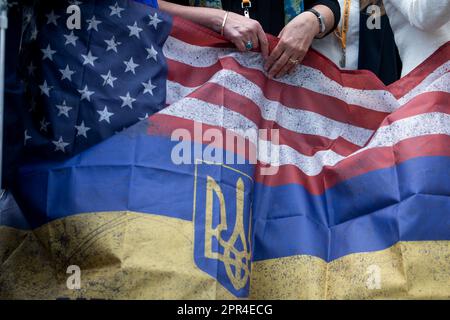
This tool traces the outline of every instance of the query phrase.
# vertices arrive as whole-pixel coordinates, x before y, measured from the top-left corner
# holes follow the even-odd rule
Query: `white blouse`
[[[346,61],[346,66],[342,69],[350,70],[354,70],[358,69],[359,43],[360,15],[360,1],[358,0],[351,1],[349,21],[349,28],[347,36]],[[332,33],[322,39],[317,39],[313,41],[312,47],[331,60],[339,67],[342,56],[341,42],[334,33]],[[343,14],[344,7],[344,0],[338,0],[341,7],[341,11]],[[341,20],[339,23],[338,30],[341,30],[343,15],[341,13]]]
[[[450,40],[450,0],[384,0],[386,11],[390,21],[403,65],[402,76],[406,75],[420,64],[440,47]]]

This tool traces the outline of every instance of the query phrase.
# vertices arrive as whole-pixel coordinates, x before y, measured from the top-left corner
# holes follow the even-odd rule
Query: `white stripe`
[[[164,109],[159,113],[188,119],[208,125],[222,127],[230,131],[247,138],[253,144],[258,146],[258,160],[265,163],[269,163],[274,166],[286,164],[294,164],[302,170],[311,174],[320,173],[322,166],[334,161],[344,159],[344,157],[330,150],[322,151],[317,152],[314,156],[306,156],[286,145],[277,145],[258,138],[258,126],[241,114],[228,109],[222,106],[207,103],[203,101],[192,98],[186,98]]]
[[[308,134],[321,136],[334,140],[341,137],[348,141],[360,146],[364,146],[374,131],[363,128],[336,121],[314,112],[296,109],[287,107],[276,101],[266,99],[261,88],[241,75],[231,70],[222,70],[214,75],[208,82],[218,84],[237,94],[245,97],[252,101],[258,106],[261,111],[261,116],[266,120],[275,122],[284,128],[300,134]],[[180,84],[173,82],[169,82],[167,91],[171,101],[177,101],[173,94],[189,94],[187,88],[183,88]]]
[[[434,112],[417,115],[396,121],[388,126],[384,126],[377,130],[375,134],[367,146],[354,153],[357,154],[369,149],[381,147],[392,146],[406,139],[428,135],[439,134],[450,135],[450,115],[445,113]]]
[[[437,69],[431,74],[424,79],[424,81],[400,99],[399,100],[400,105],[404,105],[419,95],[426,92],[436,92],[440,91],[450,93],[450,61],[447,61],[446,63]]]
[[[292,75],[283,77],[277,81],[294,86],[305,88],[318,93],[334,97],[343,101],[348,104],[357,105],[368,109],[385,112],[392,112],[402,105],[401,102],[407,102],[419,94],[423,93],[425,89],[429,87],[429,81],[434,81],[439,78],[449,66],[445,64],[434,72],[409,94],[399,101],[388,91],[382,90],[362,90],[345,87],[327,77],[320,71],[310,67],[302,66]],[[247,53],[241,53],[229,48],[217,48],[201,47],[185,43],[173,37],[169,37],[164,46],[163,50],[166,57],[179,62],[196,67],[208,67],[218,62],[218,58],[231,57],[244,67],[256,69],[263,72],[263,65],[262,56],[258,53],[249,52]],[[450,85],[446,84],[441,89],[445,92],[450,92]]]
[[[442,113],[427,113],[395,121],[391,125],[380,128],[366,147],[354,153],[353,155],[370,149],[382,147],[390,147],[403,140],[411,138],[434,134],[443,134],[450,135],[450,115]],[[188,119],[205,124],[221,127],[241,135],[245,132],[251,131],[256,132],[259,128],[255,123],[246,118],[242,114],[229,110],[222,106],[213,105],[197,99],[187,98],[178,102],[163,110],[161,113]],[[352,155],[346,158],[338,154],[331,150],[320,151],[312,156],[308,156],[301,154],[289,146],[285,145],[277,145],[257,138],[257,136],[245,134],[254,145],[258,144],[258,160],[276,166],[292,164],[296,166],[308,176],[314,176],[320,174],[324,166],[334,166],[345,159],[350,158]],[[269,150],[272,157],[265,155],[261,150]]]

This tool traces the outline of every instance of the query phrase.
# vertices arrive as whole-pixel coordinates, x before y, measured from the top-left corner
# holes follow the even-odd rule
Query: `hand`
[[[316,16],[310,12],[304,12],[291,21],[280,33],[278,37],[280,39],[278,44],[270,55],[265,64],[265,70],[267,71],[270,78],[278,78],[294,71],[296,66],[303,61],[304,58],[311,45],[314,38],[320,31],[320,26]]]
[[[244,17],[244,16],[230,12],[224,28],[224,37],[234,43],[239,50],[243,52],[248,51],[246,47],[247,42],[250,41],[253,43],[253,49],[261,48],[260,49],[265,60],[268,56],[269,46],[267,37],[262,27],[258,21]]]

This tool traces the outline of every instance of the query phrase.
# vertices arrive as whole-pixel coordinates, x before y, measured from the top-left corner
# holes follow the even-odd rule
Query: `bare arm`
[[[176,4],[166,1],[158,1],[160,8],[161,9],[173,15],[179,16],[192,21],[196,23],[200,24],[217,32],[220,32],[225,12],[222,10],[210,8],[190,7]]]
[[[313,7],[313,8],[319,12],[325,19],[326,31],[323,33],[326,34],[332,30],[335,24],[335,18],[333,13],[330,8],[324,5],[317,5]],[[316,37],[320,32],[320,28],[319,23],[316,16],[310,12],[305,12],[302,14],[308,14],[313,16],[313,20],[315,20],[315,24],[313,21],[312,24],[313,24],[317,27],[315,35]]]
[[[247,51],[246,44],[247,42],[251,41],[255,49],[260,48],[265,59],[268,55],[268,40],[260,24],[255,20],[230,12],[228,15],[224,29],[224,37],[231,41],[241,51]],[[159,1],[159,5],[162,10],[174,15],[179,16],[211,29],[217,32],[221,32],[226,12],[222,10],[210,8],[184,6],[171,3],[167,1]]]
[[[298,63],[302,62],[311,45],[314,38],[320,34],[320,25],[317,17],[313,13],[305,11],[292,20],[281,32],[279,36],[280,40],[277,46],[272,52],[265,64],[265,68],[271,78],[274,77],[278,78],[293,71]],[[317,5],[312,7],[319,12],[325,19],[326,29],[325,34],[333,29],[334,25],[334,15],[331,9],[324,5]]]

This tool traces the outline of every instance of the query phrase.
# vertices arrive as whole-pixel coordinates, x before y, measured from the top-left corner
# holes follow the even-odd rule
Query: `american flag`
[[[274,185],[297,183],[305,187],[314,194],[320,194],[341,181],[374,170],[388,167],[411,158],[433,154],[447,154],[450,125],[448,99],[450,76],[449,47],[448,43],[409,75],[388,87],[368,71],[341,71],[324,57],[316,52],[311,52],[293,75],[277,79],[268,79],[263,68],[263,60],[258,52],[238,53],[224,40],[202,29],[201,36],[184,31],[197,28],[175,17],[174,27],[164,46],[163,51],[169,66],[167,89],[167,102],[169,106],[151,118],[168,126],[173,122],[172,129],[184,124],[189,127],[189,121],[198,122],[204,125],[234,131],[238,134],[247,129],[280,129],[280,144],[275,144],[260,137],[253,137],[250,142],[262,150],[272,150],[269,154],[278,156],[271,158],[259,152],[259,162],[263,165],[270,163],[280,168],[279,174],[272,176],[255,175],[258,181]],[[272,48],[276,42],[275,37],[270,37]]]
[[[162,109],[165,105],[167,68],[161,47],[170,31],[170,24],[164,23],[158,13],[147,6],[131,1],[102,1],[101,5],[94,1],[31,1],[31,5],[23,5],[23,30],[21,51],[22,57],[22,72],[26,89],[28,115],[24,114],[25,130],[23,134],[23,143],[28,154],[39,158],[47,156],[53,158],[67,157],[78,153],[128,127]],[[80,8],[81,29],[70,30],[66,25],[69,15],[65,12],[69,5],[76,5]]]

